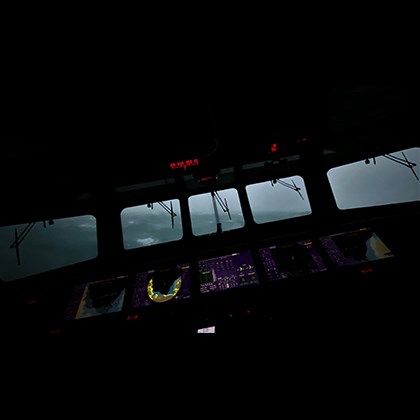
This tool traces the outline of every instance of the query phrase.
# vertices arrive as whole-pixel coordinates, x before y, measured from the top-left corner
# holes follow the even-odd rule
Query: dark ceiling
[[[7,97],[2,136],[0,177],[3,212],[18,212],[39,202],[58,202],[98,188],[126,185],[167,177],[167,169],[170,162],[209,154],[215,151],[218,164],[222,167],[264,159],[268,143],[309,135],[319,147],[350,155],[358,149],[362,155],[378,150],[392,151],[396,144],[413,144],[414,112],[411,105],[414,94],[410,88],[398,86],[286,86],[269,89],[190,89],[188,95],[182,88],[170,89],[150,87],[135,95],[128,93],[124,87],[111,91],[97,86],[89,88],[71,85],[56,90],[53,83],[35,87],[31,84],[19,86]]]

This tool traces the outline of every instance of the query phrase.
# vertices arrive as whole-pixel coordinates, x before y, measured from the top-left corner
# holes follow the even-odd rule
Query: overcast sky
[[[7,281],[95,258],[97,254],[96,221],[93,216],[84,216],[67,219],[56,220],[54,225],[45,227],[39,221],[20,246],[21,265],[17,265],[16,250],[9,247],[14,241],[14,226],[0,228],[0,279]],[[333,169],[328,174],[338,205],[341,209],[420,200],[420,183],[408,168],[382,157],[377,157],[377,164],[361,162]],[[129,249],[182,239],[182,225],[179,201],[175,198],[172,202],[175,215],[173,229],[171,225],[171,215],[155,202],[153,209],[141,206],[125,209],[122,213],[122,222],[125,248]],[[290,185],[294,180],[304,199],[295,191],[279,184],[272,185],[268,182],[247,186],[246,189],[255,221],[260,223],[300,216],[312,212],[302,177],[296,176],[283,179]],[[189,202],[194,235],[213,234],[216,230],[216,220],[211,195],[209,193],[190,197]],[[218,211],[223,230],[237,229],[245,225],[236,189],[218,191],[222,200],[227,199],[232,219],[218,206]],[[420,161],[420,148],[405,151],[407,158],[418,165]],[[18,225],[18,233],[22,232],[26,225]],[[414,171],[419,175],[419,166],[415,166]],[[398,157],[402,157],[402,153],[394,153]],[[165,204],[170,205],[169,200]]]
[[[376,159],[376,165],[372,164],[374,160],[370,159],[370,164],[366,164],[364,161],[355,163],[330,170],[328,176],[339,208],[343,209],[363,207],[386,204],[415,201],[420,200],[420,183],[415,177],[409,168],[381,156]],[[418,177],[420,174],[419,168],[420,160],[420,148],[414,148],[403,151],[409,161],[416,163],[417,166],[413,168]],[[403,158],[402,152],[390,154],[399,158]]]
[[[297,188],[300,188],[301,197],[298,192],[279,183],[272,185],[271,181],[251,185],[247,185],[246,189],[254,219],[256,223],[265,223],[310,214],[311,210],[303,179],[298,176],[281,179],[290,186],[296,185]]]

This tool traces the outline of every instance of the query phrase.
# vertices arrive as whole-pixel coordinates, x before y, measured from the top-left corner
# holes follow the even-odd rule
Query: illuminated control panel
[[[122,311],[128,285],[128,276],[120,276],[113,278],[81,284],[77,285],[74,289],[65,314],[65,319],[69,320],[93,317],[95,316],[116,313]]]
[[[365,228],[357,230],[319,237],[321,242],[335,266],[341,267],[366,262],[378,260],[386,258],[393,257],[393,254],[375,232],[368,228]]]
[[[162,303],[171,300],[182,300],[190,298],[191,294],[190,277],[190,263],[185,263],[173,266],[152,270],[140,272],[136,273],[135,277],[132,304],[132,308],[134,309],[152,305],[156,303]]]
[[[238,252],[213,258],[198,261],[200,292],[205,293],[235,288],[259,283],[258,275],[255,269],[255,265],[251,253],[248,251]]]
[[[74,286],[64,316],[64,320],[74,320],[114,314],[117,318],[124,314],[130,320],[140,319],[144,308],[168,306],[171,310],[161,312],[147,309],[143,312],[148,316],[168,314],[175,308],[170,302],[185,302],[195,297],[193,292],[203,295],[260,284],[262,279],[272,283],[276,281],[295,279],[309,277],[336,267],[341,267],[393,257],[392,252],[370,227],[356,230],[310,238],[293,240],[279,239],[267,246],[219,255],[211,258],[193,259],[194,264],[185,260],[181,263],[161,264],[142,271],[130,270],[130,274],[83,282]],[[360,273],[365,274],[373,272],[371,267],[361,266]],[[186,305],[182,307],[188,311],[195,305]],[[254,257],[258,259],[258,273],[255,264]],[[196,287],[191,287],[196,280]]]
[[[271,246],[259,249],[259,252],[267,278],[270,281],[286,279],[290,277],[295,277],[307,275],[327,270],[327,268],[321,256],[311,240],[310,239]]]

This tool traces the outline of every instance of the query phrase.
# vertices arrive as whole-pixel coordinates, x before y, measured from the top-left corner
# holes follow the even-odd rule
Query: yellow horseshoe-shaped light
[[[147,286],[147,293],[149,298],[153,301],[157,303],[160,303],[165,302],[170,300],[175,296],[176,296],[180,289],[182,284],[182,280],[179,276],[172,284],[169,290],[169,294],[163,294],[159,291],[155,291],[153,287],[153,278],[150,279]]]

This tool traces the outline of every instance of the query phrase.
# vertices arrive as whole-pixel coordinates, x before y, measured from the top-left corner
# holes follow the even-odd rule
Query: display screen
[[[71,320],[91,317],[101,315],[120,312],[122,310],[126,293],[128,280],[128,276],[121,276],[113,278],[81,284],[77,285],[74,289],[65,315],[65,319]]]
[[[190,275],[190,263],[185,263],[172,266],[140,272],[136,273],[134,285],[132,307],[137,308],[157,304],[161,304],[168,301],[184,300],[191,296]]]
[[[235,253],[208,259],[198,261],[200,292],[205,293],[224,290],[258,283],[259,282],[252,256],[248,250],[243,252]]]
[[[325,248],[334,265],[338,267],[350,265],[393,257],[393,254],[377,235],[377,234],[368,228],[362,229],[320,237],[321,242]]]
[[[325,271],[327,268],[321,256],[311,240],[306,240],[298,241],[266,247],[259,250],[260,255],[265,271],[267,278],[271,281],[285,279],[292,277],[305,276],[314,273]]]

